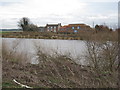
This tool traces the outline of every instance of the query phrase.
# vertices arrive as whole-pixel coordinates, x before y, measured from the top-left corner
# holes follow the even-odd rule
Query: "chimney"
[[[62,23],[58,23],[58,32],[60,30],[61,24]]]
[[[59,26],[61,26],[61,23],[58,23]]]

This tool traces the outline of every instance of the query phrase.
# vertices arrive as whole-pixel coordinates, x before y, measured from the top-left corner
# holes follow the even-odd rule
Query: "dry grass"
[[[15,55],[15,52],[12,52],[12,54],[8,51],[9,49],[3,41],[3,82],[6,81],[10,82],[14,84],[11,79],[15,79],[21,83],[28,85],[32,87],[38,88],[109,88],[114,88],[118,87],[117,84],[117,78],[118,80],[117,73],[117,68],[115,64],[118,62],[113,60],[116,60],[116,43],[112,43],[112,45],[106,43],[105,44],[106,40],[111,40],[111,41],[116,42],[114,38],[113,39],[109,39],[112,38],[111,37],[110,33],[109,35],[110,38],[104,38],[109,36],[104,36],[106,35],[101,33],[97,34],[95,34],[91,36],[93,37],[86,36],[86,38],[88,41],[87,43],[88,47],[88,51],[90,51],[87,56],[87,60],[88,60],[90,65],[88,66],[84,66],[76,64],[73,59],[70,58],[69,54],[67,55],[59,54],[58,52],[54,51],[54,56],[52,55],[48,55],[49,52],[46,52],[42,46],[38,45],[39,46],[35,45],[37,57],[38,61],[39,59],[39,64],[35,65],[29,64],[27,63],[23,65],[23,63],[19,62],[21,60],[22,55],[18,56]],[[17,60],[18,62],[16,63],[11,60],[15,58],[19,60]],[[98,63],[97,64],[92,62],[96,61]],[[14,47],[13,51],[15,51],[16,48]],[[16,58],[18,57],[19,56],[19,58]],[[111,62],[112,60],[112,63],[109,62]]]
[[[13,41],[13,43],[12,47],[7,45],[9,45],[3,38],[2,43],[2,56],[3,60],[9,60],[13,62],[17,62],[24,63],[24,64],[28,61],[27,54],[26,53],[18,52],[17,51],[18,47],[19,49],[19,45],[21,41],[20,39]]]
[[[114,35],[117,35],[117,31],[115,32],[110,32],[102,31],[97,33],[94,31],[81,31],[80,33],[72,34],[73,33],[69,34],[64,34],[49,32],[32,32],[34,31],[30,32],[31,31],[27,32],[14,32],[4,33],[3,32],[2,37],[7,38],[5,37],[10,38],[27,38],[42,39],[65,39],[80,40],[87,40],[89,37],[90,36],[98,37],[101,36],[106,38],[107,39],[105,35],[107,35],[108,36],[109,34],[109,37],[113,36],[118,37]]]

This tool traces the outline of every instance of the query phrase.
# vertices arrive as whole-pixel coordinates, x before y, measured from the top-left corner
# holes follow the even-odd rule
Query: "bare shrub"
[[[74,75],[74,72],[69,68],[71,67],[64,65],[66,64],[71,62],[71,63],[73,62],[70,56],[70,53],[62,54],[64,53],[58,53],[57,50],[50,49],[53,51],[48,53],[53,53],[51,54],[47,54],[47,52],[46,52],[44,47],[40,44],[39,45],[35,44],[36,52],[36,53],[38,57],[39,63],[39,67],[42,67],[42,69],[45,69],[46,72],[44,73],[48,74],[48,78],[51,77],[53,78],[54,77],[57,79],[61,79],[59,80],[64,81],[64,77],[66,77],[66,79],[70,77],[68,76],[70,72],[71,75]],[[69,73],[67,73],[65,75],[64,69],[67,69]],[[45,70],[42,70],[40,73],[44,71]],[[61,85],[57,85],[57,83],[56,82],[56,85],[59,86]],[[64,86],[60,86],[62,87],[64,87]],[[49,51],[48,48],[47,50]],[[66,76],[67,74],[67,78]],[[54,84],[53,82],[52,84]]]
[[[4,41],[2,41],[2,56],[3,60],[8,58],[9,56],[8,57],[9,53],[9,50],[6,42]]]
[[[58,47],[57,49],[53,49],[47,48],[41,45],[43,44],[39,43],[39,44],[34,42],[34,47],[36,48],[34,48],[37,56],[38,56],[39,61],[46,61],[52,59],[57,59],[59,57],[69,58],[70,59],[71,58],[71,54],[68,52],[64,53],[60,52],[58,52]]]
[[[113,37],[113,39],[108,36],[110,35],[104,34],[106,36],[97,37],[99,36],[89,37],[89,38],[86,42],[87,51],[86,60],[88,63],[88,64],[91,68],[91,72],[94,73],[96,80],[100,81],[99,82],[98,88],[99,87],[117,87],[117,83],[118,67],[118,43],[114,38],[116,37]],[[107,37],[107,39],[105,38],[103,37]]]
[[[4,39],[2,42],[2,56],[3,60],[10,60],[14,62],[18,62],[25,63],[27,60],[27,55],[25,53],[21,52],[21,53],[17,51],[19,47],[21,40],[19,39],[20,40],[15,40],[13,41],[11,46],[7,46],[11,43],[7,43]]]
[[[39,43],[34,42],[34,47],[36,54],[35,54],[38,58],[40,63],[41,62],[46,61],[48,57],[50,57],[49,53],[48,55],[47,52],[46,53],[45,48],[40,44],[42,43],[37,44]]]

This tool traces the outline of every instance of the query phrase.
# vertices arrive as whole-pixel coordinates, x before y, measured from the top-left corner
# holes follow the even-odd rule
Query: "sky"
[[[73,24],[84,23],[89,25],[92,27],[93,25],[99,24],[103,24],[107,25],[112,28],[117,27],[118,19],[118,1],[120,0],[0,0],[0,29],[14,29],[18,28],[18,21],[23,17],[28,17],[33,24],[40,26],[45,26],[48,22],[48,24],[57,23],[61,23],[62,25]],[[94,24],[93,23],[94,21]]]

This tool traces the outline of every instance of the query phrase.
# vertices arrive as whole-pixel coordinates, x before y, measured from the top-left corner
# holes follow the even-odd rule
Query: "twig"
[[[14,82],[22,87],[27,88],[34,88],[20,83],[14,79],[13,80]]]

